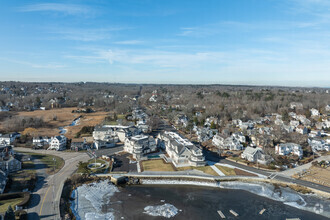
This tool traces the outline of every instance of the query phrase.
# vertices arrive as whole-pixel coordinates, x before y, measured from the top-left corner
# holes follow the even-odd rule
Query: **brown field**
[[[76,110],[78,108],[57,108],[59,109],[42,110],[38,110],[30,112],[18,112],[17,116],[36,117],[42,117],[45,123],[47,123],[49,126],[45,128],[41,128],[37,129],[37,135],[46,136],[51,136],[58,135],[59,131],[58,127],[63,127],[67,126],[72,123],[73,120],[81,115],[82,117],[78,126],[67,127],[67,133],[64,135],[68,138],[74,138],[75,134],[84,126],[94,126],[102,122],[105,116],[109,114],[109,112],[105,112],[83,113],[72,113],[72,110]],[[57,121],[52,120],[55,114],[57,118]]]
[[[295,176],[293,177],[298,178],[307,181],[312,182],[326,186],[330,187],[330,167],[326,168],[322,168],[313,166],[311,168],[306,171],[302,176],[302,177]]]

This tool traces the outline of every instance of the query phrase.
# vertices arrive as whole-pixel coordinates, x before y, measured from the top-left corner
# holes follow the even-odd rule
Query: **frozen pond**
[[[77,199],[72,203],[73,210],[78,219],[160,219],[164,218],[173,219],[219,219],[219,215],[216,211],[221,210],[227,218],[234,217],[229,211],[231,209],[236,211],[242,219],[282,219],[291,218],[310,219],[314,220],[321,219],[328,219],[330,204],[328,200],[321,199],[312,195],[302,195],[286,188],[276,188],[272,185],[268,184],[259,184],[235,182],[224,182],[219,186],[208,187],[202,186],[170,185],[160,185],[156,182],[153,182],[154,185],[138,185],[121,187],[117,187],[106,181],[101,182],[88,185],[84,185],[74,190],[72,196]],[[259,212],[263,209],[265,209],[264,213],[260,216]],[[179,184],[174,182],[166,182],[166,184]]]

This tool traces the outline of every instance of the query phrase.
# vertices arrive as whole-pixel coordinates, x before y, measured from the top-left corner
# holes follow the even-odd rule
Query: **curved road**
[[[63,187],[65,180],[71,176],[77,169],[79,161],[87,162],[90,158],[85,152],[64,152],[60,151],[38,150],[34,150],[27,148],[22,148],[16,147],[14,150],[18,152],[29,152],[43,154],[53,155],[58,156],[64,159],[65,164],[61,170],[54,175],[47,175],[41,161],[36,161],[35,165],[40,167],[37,172],[38,176],[38,180],[35,188],[32,195],[30,204],[27,210],[28,214],[28,219],[43,219],[60,220],[60,212],[59,207],[61,195]],[[103,149],[96,151],[97,156],[106,155],[111,155],[123,150],[123,146],[118,146],[113,148]]]
[[[64,152],[41,150],[35,150],[24,148],[15,148],[16,151],[21,151],[52,155],[58,156],[64,159],[65,163],[64,167],[60,171],[54,175],[44,175],[40,176],[41,173],[39,169],[38,176],[39,179],[32,197],[33,200],[27,210],[28,214],[28,219],[44,219],[61,220],[60,216],[59,205],[61,194],[65,180],[73,174],[76,171],[79,161],[86,161],[90,159],[86,153],[74,152]]]

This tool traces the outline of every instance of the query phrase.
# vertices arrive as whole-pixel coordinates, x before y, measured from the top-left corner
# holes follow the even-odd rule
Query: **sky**
[[[77,82],[82,81],[132,83],[220,84],[270,85],[291,86],[309,86],[330,87],[330,0],[324,0],[160,0],[135,0],[41,1],[0,0],[0,81],[4,81]]]

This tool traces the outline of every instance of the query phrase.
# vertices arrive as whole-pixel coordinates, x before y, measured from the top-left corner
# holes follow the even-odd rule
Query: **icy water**
[[[195,220],[199,219],[221,219],[217,211],[221,210],[227,219],[278,219],[295,218],[316,220],[321,219],[328,219],[328,218],[309,212],[288,206],[280,202],[256,195],[246,191],[241,190],[223,189],[193,186],[155,185],[142,185],[138,186],[133,186],[119,187],[119,192],[114,193],[111,198],[111,202],[107,205],[102,207],[103,213],[113,212],[115,219],[186,219]],[[145,210],[151,211],[150,206],[158,207],[165,204],[169,204],[175,207],[174,211],[177,211],[177,214],[170,218],[152,216],[145,213]],[[233,210],[240,215],[236,218],[229,210]],[[262,209],[266,209],[262,215],[258,214]],[[174,210],[167,210],[171,213]],[[149,210],[144,208],[149,206]]]

